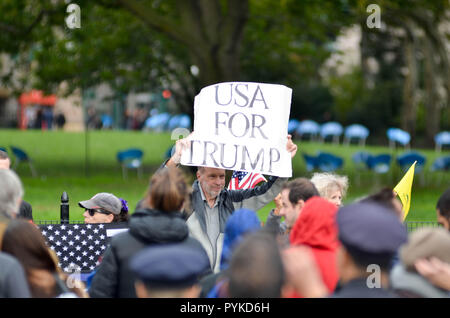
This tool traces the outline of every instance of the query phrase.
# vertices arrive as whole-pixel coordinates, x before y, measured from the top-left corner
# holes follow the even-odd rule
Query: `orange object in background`
[[[19,101],[18,118],[18,129],[25,130],[27,126],[27,119],[25,115],[25,110],[28,105],[36,104],[46,106],[55,106],[57,99],[56,95],[52,95],[44,96],[42,91],[38,90],[32,90],[29,92],[21,94],[18,100]]]

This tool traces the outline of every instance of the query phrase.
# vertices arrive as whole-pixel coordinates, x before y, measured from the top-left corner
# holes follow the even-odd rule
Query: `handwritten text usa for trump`
[[[245,82],[233,82],[213,85],[203,88],[195,98],[194,113],[194,133],[191,137],[191,146],[189,150],[184,152],[180,162],[185,165],[203,166],[234,170],[259,172],[264,174],[290,177],[292,173],[290,154],[286,151],[287,131],[292,91],[290,88],[281,85]]]

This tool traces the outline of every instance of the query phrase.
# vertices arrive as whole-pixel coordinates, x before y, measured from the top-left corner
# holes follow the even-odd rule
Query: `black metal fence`
[[[69,214],[69,199],[67,194],[64,190],[61,197],[60,220],[35,220],[34,223],[38,225],[59,224],[84,224],[84,221],[70,221]],[[425,227],[440,227],[439,223],[434,221],[408,221],[404,223],[407,227],[408,232],[411,232],[420,228]]]
[[[427,227],[438,227],[442,226],[437,222],[433,221],[407,221],[409,222],[405,222],[405,224],[407,227],[408,232],[411,232],[416,230],[420,228]]]
[[[69,212],[69,198],[66,192],[64,191],[61,196],[60,209],[60,220],[34,220],[34,223],[38,225],[62,224],[84,224],[84,221],[70,221]]]

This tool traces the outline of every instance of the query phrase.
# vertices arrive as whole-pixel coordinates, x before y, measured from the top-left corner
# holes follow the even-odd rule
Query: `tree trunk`
[[[168,36],[174,40],[186,46],[189,52],[193,63],[200,69],[199,78],[199,85],[203,87],[217,82],[238,80],[240,76],[240,67],[239,63],[242,38],[245,25],[248,19],[249,9],[248,0],[229,0],[225,1],[215,0],[186,0],[178,1],[176,7],[179,19],[169,16],[162,16],[150,6],[145,6],[142,2],[134,0],[119,0],[120,4],[151,28]]]
[[[405,64],[406,64],[408,71],[405,76],[403,88],[403,106],[401,118],[401,127],[410,133],[413,141],[415,138],[416,130],[417,108],[416,90],[418,89],[417,84],[417,64],[415,56],[415,52],[416,46],[414,37],[412,33],[414,30],[407,29],[407,35],[405,40],[404,51]]]
[[[200,43],[200,45],[188,46],[194,63],[199,67],[199,84],[203,87],[219,82],[230,81],[237,81],[240,77],[240,52],[244,27],[248,18],[248,0],[228,0],[225,7],[221,5],[219,1],[215,0],[201,0],[197,1],[182,1],[178,7],[179,12],[182,17],[184,27],[195,31],[193,32],[197,38],[196,43]]]
[[[440,116],[439,97],[437,92],[438,86],[437,76],[438,72],[434,54],[435,52],[431,41],[426,36],[424,39],[424,54],[425,58],[424,65],[424,74],[425,96],[426,118],[426,142],[430,145],[434,144],[434,137],[439,130]]]

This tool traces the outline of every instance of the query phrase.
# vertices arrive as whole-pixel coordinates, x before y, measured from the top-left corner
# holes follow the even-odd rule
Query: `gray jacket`
[[[210,242],[207,233],[205,215],[206,211],[204,202],[201,196],[198,179],[192,184],[193,191],[191,197],[191,204],[192,210],[187,220],[187,224],[189,229],[190,235],[199,241],[202,245],[207,253],[210,260],[211,267],[214,272],[218,272],[220,265],[220,258],[222,250],[225,227],[228,217],[236,210],[244,208],[257,211],[272,201],[280,192],[283,185],[287,182],[287,178],[278,178],[270,175],[267,182],[252,189],[238,190],[230,190],[224,189],[220,192],[218,203],[220,233],[216,242]]]
[[[400,295],[403,291],[415,297],[436,298],[448,298],[450,293],[432,284],[425,278],[419,274],[411,272],[405,269],[404,264],[399,263],[391,270],[390,275],[390,282],[392,289],[396,290]]]
[[[0,298],[27,298],[31,297],[29,288],[22,265],[13,257],[9,254],[0,252]]]

